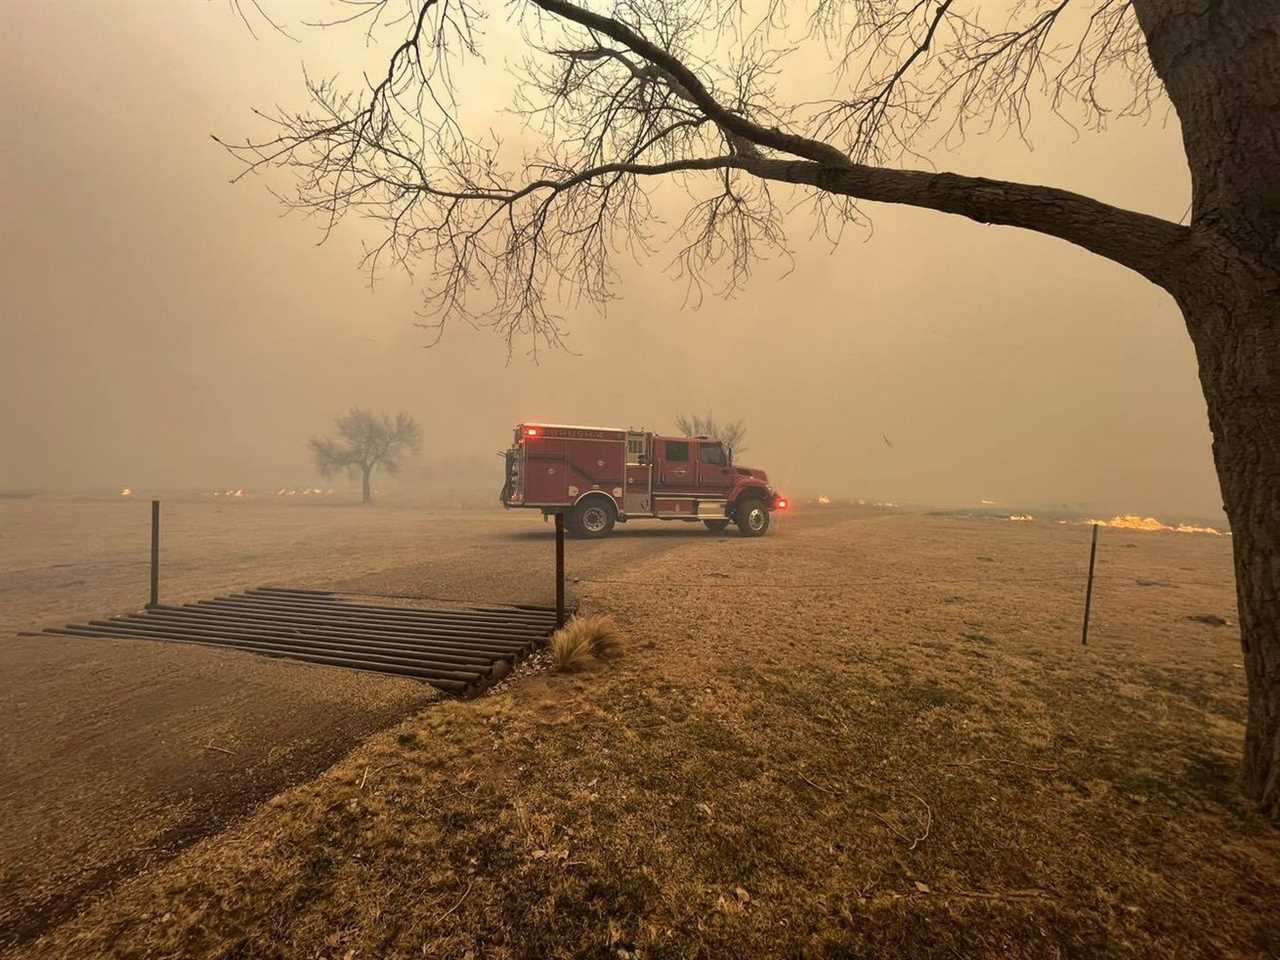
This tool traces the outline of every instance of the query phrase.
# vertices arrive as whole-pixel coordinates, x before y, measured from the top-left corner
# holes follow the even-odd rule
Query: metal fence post
[[[1094,575],[1095,562],[1099,525],[1095,523],[1092,527],[1092,536],[1088,576],[1082,632],[1082,645],[1087,645],[1089,621]]]
[[[159,577],[159,540],[160,500],[151,500],[151,541],[150,564],[150,600],[147,607],[158,607],[159,599],[158,591]]]
[[[565,544],[564,515],[556,512],[555,517],[556,547],[556,626],[558,630],[565,625],[565,575],[564,564]]]

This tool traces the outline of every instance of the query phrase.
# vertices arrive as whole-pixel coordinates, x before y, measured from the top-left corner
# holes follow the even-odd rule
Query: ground
[[[229,651],[138,641],[15,636],[19,632],[137,610],[147,601],[150,505],[144,500],[36,497],[0,499],[0,807],[6,811],[0,835],[0,946],[25,943],[75,912],[86,899],[118,880],[167,858],[284,789],[323,771],[369,734],[397,722],[436,698],[430,688],[409,680],[294,664]],[[180,603],[267,583],[404,591],[430,583],[432,594],[451,600],[554,600],[548,528],[535,516],[494,511],[440,511],[309,501],[165,499],[162,515],[162,601]],[[611,545],[608,557],[629,562],[687,541],[687,531],[667,527]],[[575,569],[589,573],[595,544],[582,544]]]
[[[624,528],[613,541],[570,544],[569,569],[584,608],[614,615],[626,640],[622,655],[578,674],[529,676],[477,701],[416,704],[388,691],[399,682],[368,676],[371,735],[350,728],[309,738],[345,755],[317,777],[295,768],[271,799],[206,817],[188,845],[119,871],[119,882],[66,893],[78,904],[11,948],[11,956],[544,957],[548,956],[1273,957],[1280,954],[1280,834],[1241,804],[1234,784],[1245,704],[1226,537],[1103,530],[1089,647],[1078,635],[1089,532],[1078,526],[809,508],[786,518],[762,541],[668,526]],[[217,520],[219,543],[239,544],[232,522],[250,519],[256,559],[240,562],[213,545],[172,575],[173,599],[266,581],[327,584],[361,592],[547,598],[550,534],[530,516],[331,510],[322,523],[273,506],[233,513]],[[21,811],[59,810],[60,832],[89,828],[105,850],[137,819],[124,805],[107,830],[87,798],[61,797],[73,766],[114,783],[101,756],[62,728],[92,722],[106,704],[87,686],[60,688],[50,665],[21,679],[4,669],[4,724],[20,724],[30,800],[16,793],[0,799],[21,813],[4,825],[4,858],[30,844]],[[338,671],[199,650],[206,678],[253,661],[281,675],[227,709],[206,698],[183,736],[193,749],[207,735],[236,754],[190,749],[182,771],[206,795],[253,749],[253,712],[293,692],[301,715],[328,716],[349,694],[319,695]],[[53,553],[14,565],[46,571],[3,572],[7,618],[81,616],[124,604],[123,581],[77,569],[80,597],[11,614],[21,577],[48,593]],[[139,812],[166,788],[149,777],[124,776]],[[13,710],[16,699],[71,699],[74,711]],[[138,737],[133,716],[95,736],[104,746]],[[305,755],[307,736],[281,729],[276,739]],[[108,640],[98,647],[105,664],[125,656]],[[67,672],[90,654],[66,646]],[[29,649],[11,639],[4,666]],[[196,666],[172,669],[183,684]]]

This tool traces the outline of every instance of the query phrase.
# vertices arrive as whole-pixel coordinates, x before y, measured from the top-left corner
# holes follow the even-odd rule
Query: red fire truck
[[[569,531],[586,538],[607,537],[616,523],[645,517],[703,523],[712,531],[722,531],[733,521],[744,536],[762,536],[769,528],[771,511],[785,510],[788,502],[769,486],[765,471],[734,465],[731,452],[719,441],[706,437],[668,437],[641,430],[522,422],[515,427],[513,444],[505,453],[505,477],[500,499],[506,508],[539,508],[545,516],[564,513]]]

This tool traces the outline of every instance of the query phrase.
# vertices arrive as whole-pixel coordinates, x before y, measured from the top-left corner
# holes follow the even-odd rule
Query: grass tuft
[[[588,657],[604,658],[614,655],[619,651],[620,638],[617,626],[611,617],[604,615],[594,615],[582,617],[576,617],[552,636],[550,643],[554,668],[558,673],[580,668]]]

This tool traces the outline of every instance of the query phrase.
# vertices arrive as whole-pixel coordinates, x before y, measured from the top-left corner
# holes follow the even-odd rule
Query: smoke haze
[[[401,484],[434,483],[453,466],[498,488],[500,465],[492,453],[509,442],[511,424],[524,419],[673,428],[677,413],[710,411],[749,424],[749,463],[764,467],[786,490],[940,503],[1081,504],[1118,512],[1218,518],[1220,502],[1192,348],[1169,296],[1135,274],[1057,240],[928,212],[869,205],[875,235],[850,231],[835,250],[797,215],[791,237],[797,260],[759,267],[745,295],[690,308],[661,251],[642,265],[621,259],[621,297],[603,315],[584,305],[568,313],[571,353],[542,354],[536,363],[486,332],[453,325],[438,345],[413,324],[420,298],[411,279],[389,272],[372,292],[355,265],[371,229],[349,221],[323,246],[317,223],[285,216],[259,179],[228,185],[239,168],[209,137],[263,134],[249,107],[303,106],[301,64],[318,76],[340,71],[352,87],[387,55],[386,47],[366,49],[360,31],[300,31],[301,45],[263,29],[255,40],[224,3],[81,2],[9,5],[0,106],[8,119],[0,161],[0,318],[0,489],[49,489],[274,487],[317,483],[305,442],[353,405],[415,415],[425,430],[424,460],[438,469],[407,472]],[[961,151],[935,157],[939,168],[1056,185],[1175,220],[1187,210],[1190,187],[1175,120],[1117,124],[1105,134],[1080,136],[1042,112],[1032,130],[1033,153],[1013,138],[976,138]],[[492,85],[466,88],[479,103],[503,103],[501,55],[492,57]],[[296,23],[313,5],[278,4],[279,18]]]

